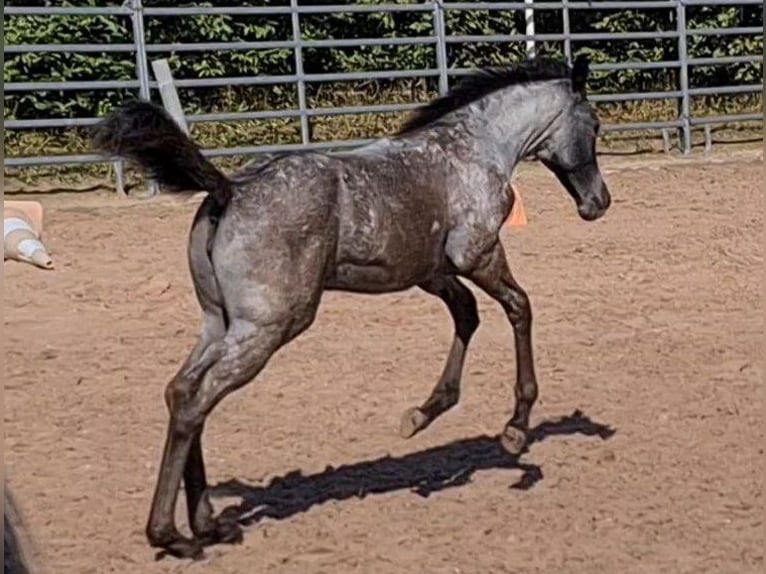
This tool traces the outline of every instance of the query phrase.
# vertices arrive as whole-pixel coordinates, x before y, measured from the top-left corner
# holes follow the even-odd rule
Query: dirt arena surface
[[[646,163],[602,160],[615,203],[604,221],[585,224],[553,177],[533,166],[523,166],[517,181],[530,217],[529,227],[507,229],[504,238],[515,274],[531,295],[540,399],[533,413],[535,443],[515,466],[491,440],[509,417],[515,371],[512,332],[499,307],[478,291],[482,324],[470,348],[461,404],[408,442],[397,436],[400,413],[425,399],[443,366],[451,336],[451,320],[439,301],[415,290],[385,297],[327,293],[314,327],[276,356],[256,382],[224,401],[211,417],[204,439],[210,483],[217,484],[216,507],[238,504],[249,523],[242,546],[211,548],[201,563],[155,558],[143,535],[167,421],[162,391],[198,335],[199,317],[185,260],[186,237],[196,204],[94,197],[46,198],[47,241],[58,268],[50,273],[10,261],[5,264],[6,379],[5,384],[6,473],[50,574],[122,573],[471,574],[511,573],[754,573],[763,571],[763,461],[762,264],[762,156],[750,153],[720,162],[681,161]]]

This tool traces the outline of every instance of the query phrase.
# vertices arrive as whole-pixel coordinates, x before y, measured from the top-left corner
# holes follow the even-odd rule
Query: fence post
[[[292,31],[293,39],[296,43],[294,51],[295,67],[297,79],[298,102],[300,118],[301,140],[304,145],[310,143],[311,139],[311,135],[309,119],[307,113],[307,105],[302,53],[302,35],[298,10],[299,4],[298,0],[290,0]]]
[[[565,37],[564,42],[564,53],[566,61],[568,65],[572,65],[572,49],[570,35],[571,31],[570,26],[570,17],[568,4],[568,0],[562,0],[562,30]]]
[[[433,26],[437,41],[436,46],[436,54],[437,68],[439,72],[439,92],[441,96],[445,95],[449,90],[449,84],[447,71],[448,67],[446,45],[446,29],[444,9],[442,0],[434,0],[434,12],[433,16],[434,20]]]
[[[125,0],[131,10],[131,17],[137,72],[137,78],[139,82],[139,92],[141,99],[150,100],[150,84],[145,39],[142,0]],[[127,195],[124,188],[125,177],[124,176],[124,163],[121,159],[114,162],[116,178],[116,187],[119,195],[123,196]],[[150,182],[149,187],[151,194],[154,194],[159,190],[154,182]]]
[[[689,80],[687,47],[686,0],[677,0],[676,8],[677,14],[678,51],[680,67],[679,72],[679,88],[681,92],[680,113],[680,117],[682,124],[680,131],[681,147],[683,154],[688,155],[691,151],[690,97],[689,94]]]
[[[150,99],[150,84],[145,37],[142,0],[129,0],[132,11],[131,17],[133,30],[134,42],[136,50],[136,61],[141,98],[146,100]]]
[[[526,41],[526,53],[528,58],[535,58],[536,49],[534,35],[535,37],[535,24],[534,17],[533,0],[524,0],[525,5],[528,6],[524,11],[525,15],[525,35],[530,36]]]
[[[152,61],[152,66],[162,101],[165,108],[183,131],[184,133],[189,134],[189,130],[176,88],[170,67],[167,59],[158,59]]]

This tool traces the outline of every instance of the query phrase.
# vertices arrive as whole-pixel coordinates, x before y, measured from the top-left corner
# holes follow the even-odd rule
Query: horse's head
[[[549,127],[547,136],[533,154],[553,172],[575,201],[580,215],[584,220],[591,221],[596,220],[604,214],[611,203],[610,194],[598,166],[596,154],[596,143],[600,125],[599,120],[587,99],[586,90],[586,83],[589,71],[587,60],[579,57],[574,63],[571,73],[571,102]]]

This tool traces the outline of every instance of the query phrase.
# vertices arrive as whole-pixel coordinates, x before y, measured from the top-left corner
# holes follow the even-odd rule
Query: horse
[[[585,222],[600,219],[610,206],[610,193],[598,166],[596,151],[600,122],[587,97],[588,60],[580,56],[572,63],[536,58],[505,67],[476,69],[445,94],[416,110],[396,133],[351,150],[285,152],[254,161],[227,175],[217,168],[161,107],[139,99],[104,116],[91,131],[92,147],[101,155],[135,163],[169,193],[207,193],[198,208],[188,236],[188,262],[202,317],[201,333],[192,350],[164,391],[169,418],[162,458],[146,529],[147,542],[167,555],[185,558],[204,557],[204,546],[242,541],[242,530],[236,519],[213,515],[200,441],[207,418],[221,399],[254,380],[275,352],[312,326],[325,290],[375,295],[417,288],[445,303],[454,324],[453,340],[441,375],[424,403],[404,411],[400,426],[401,437],[413,437],[458,402],[467,347],[479,324],[476,299],[463,280],[470,281],[501,305],[514,331],[516,364],[515,407],[498,440],[511,455],[518,456],[525,447],[531,411],[538,395],[531,337],[532,313],[528,295],[512,276],[499,235],[515,200],[509,181],[519,160],[536,158],[554,174],[575,202],[579,215]],[[174,511],[182,479],[192,537],[182,536],[175,525]]]

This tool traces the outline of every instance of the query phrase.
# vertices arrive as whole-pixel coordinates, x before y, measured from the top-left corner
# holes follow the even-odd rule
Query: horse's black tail
[[[114,156],[137,163],[147,175],[172,192],[190,192],[207,191],[220,206],[226,205],[231,196],[231,181],[204,156],[195,142],[185,134],[168,113],[161,107],[146,101],[135,101],[113,112],[94,126],[91,131],[91,142],[96,151],[105,155]]]

